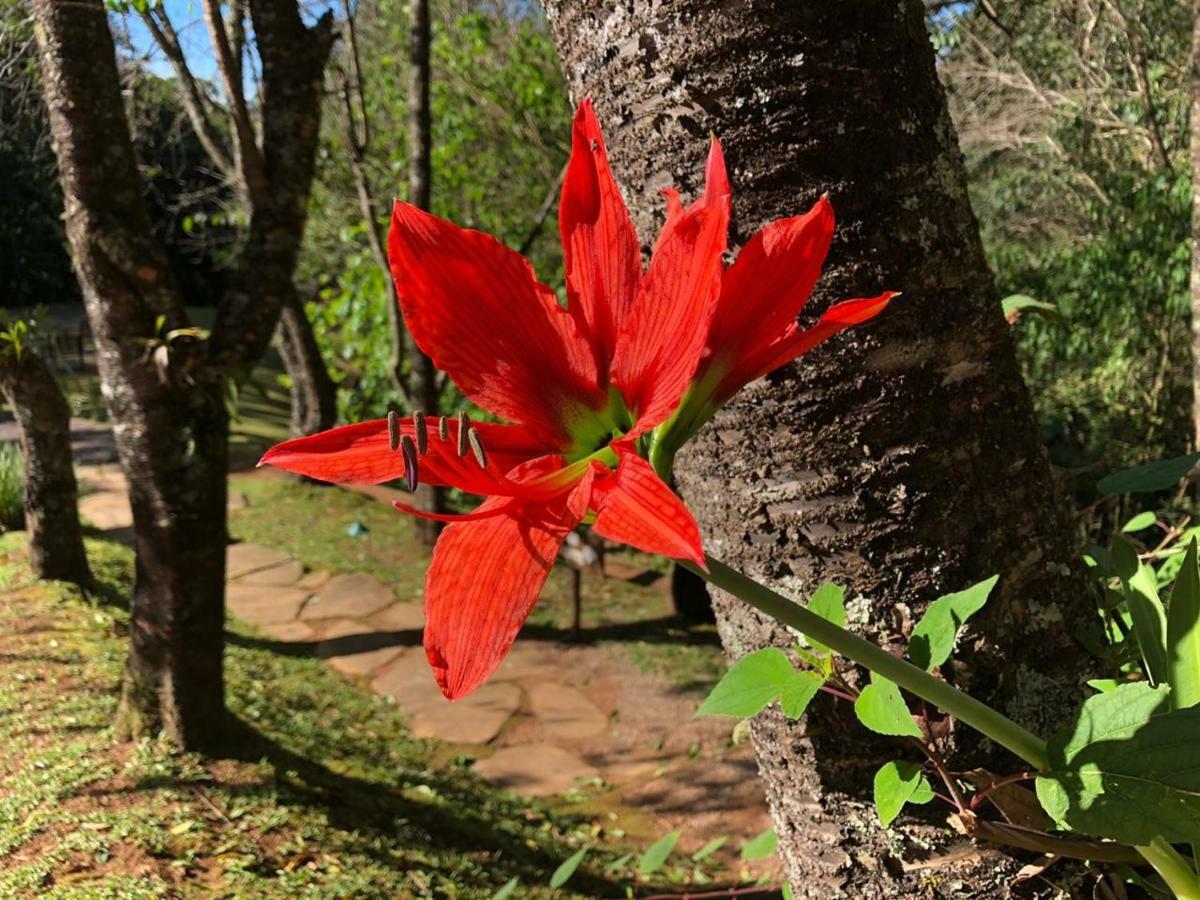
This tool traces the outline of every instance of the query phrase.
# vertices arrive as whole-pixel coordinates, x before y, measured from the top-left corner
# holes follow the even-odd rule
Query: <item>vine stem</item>
[[[914,695],[934,705],[1007,749],[1039,771],[1051,769],[1045,741],[994,709],[871,642],[821,617],[771,589],[709,556],[707,571],[684,560],[680,563],[716,587],[729,593],[769,616],[889,680]],[[1179,900],[1200,900],[1200,880],[1191,866],[1166,840],[1159,838],[1136,849],[1164,880]]]

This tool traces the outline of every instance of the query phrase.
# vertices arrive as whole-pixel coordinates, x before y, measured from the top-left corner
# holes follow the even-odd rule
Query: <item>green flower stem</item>
[[[1040,771],[1048,770],[1050,765],[1045,741],[992,708],[874,644],[828,621],[710,556],[707,572],[690,563],[680,562],[715,586],[737,597],[765,614],[890,680],[914,695],[938,707],[1001,745]],[[1200,900],[1200,880],[1184,858],[1164,839],[1156,839],[1152,844],[1136,848],[1164,880],[1179,900]]]

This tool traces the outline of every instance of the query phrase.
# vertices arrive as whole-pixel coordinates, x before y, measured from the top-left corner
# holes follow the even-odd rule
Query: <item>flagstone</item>
[[[284,622],[273,622],[259,623],[256,628],[265,635],[275,640],[288,643],[307,643],[312,641],[315,635],[312,629],[308,624],[297,621],[286,621]]]
[[[276,549],[249,543],[230,544],[227,549],[226,566],[226,579],[233,580],[257,571],[281,565],[292,560],[289,554]]]
[[[556,739],[567,740],[577,740],[601,734],[607,729],[608,718],[582,691],[570,686],[548,682],[540,682],[529,686],[528,693],[530,709],[545,733]]]
[[[495,785],[529,797],[561,794],[577,786],[580,781],[599,777],[598,770],[577,754],[548,742],[515,745],[499,749],[491,757],[477,761],[473,767],[479,775]]]
[[[295,560],[289,560],[280,564],[251,572],[237,579],[237,583],[249,585],[288,586],[296,585],[304,572],[303,564]]]
[[[96,528],[105,531],[118,530],[132,527],[133,519],[127,493],[107,490],[85,496],[79,502],[79,514]]]
[[[322,569],[305,573],[296,583],[297,586],[309,589],[314,591],[322,587],[329,581],[332,576],[331,571],[327,569]]]
[[[409,602],[397,602],[370,616],[366,621],[373,627],[380,630],[396,632],[419,631],[423,630],[425,618],[422,604]]]
[[[491,681],[524,681],[528,679],[554,678],[560,673],[559,651],[533,645],[519,640],[512,648],[505,660],[491,677]]]
[[[254,625],[262,625],[295,621],[309,595],[308,591],[292,587],[263,585],[246,585],[235,583],[226,585],[226,600],[228,608],[236,617]]]
[[[371,576],[360,573],[335,575],[323,586],[305,607],[301,614],[302,619],[347,618],[356,618],[369,616],[392,604],[396,600],[392,589]]]

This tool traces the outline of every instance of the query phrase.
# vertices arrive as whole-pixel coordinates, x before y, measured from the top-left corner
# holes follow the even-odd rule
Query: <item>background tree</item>
[[[1195,439],[1191,411],[1194,392],[1189,343],[1190,198],[1193,179],[1188,162],[1189,64],[1194,18],[1189,5],[1167,0],[1048,0],[1034,4],[995,0],[987,4],[964,4],[935,15],[931,22],[941,53],[941,67],[965,153],[972,199],[983,223],[983,240],[1002,295],[1025,294],[1056,305],[1059,317],[1026,316],[1021,320],[1019,350],[1057,463],[1088,472],[1073,487],[1087,497],[1096,477],[1108,470],[1180,453]]]
[[[194,74],[177,27],[163,2],[142,2],[131,4],[174,72],[173,86],[197,139],[207,155],[210,169],[236,199],[228,214],[249,222],[256,206],[261,206],[271,185],[254,120],[254,101],[246,95],[246,65],[256,66],[245,23],[248,12],[247,0],[203,0],[201,5],[212,54],[221,86],[221,94]],[[294,434],[309,434],[332,427],[336,420],[336,391],[294,283],[278,285],[284,294],[273,301],[281,311],[278,335],[281,355],[290,383],[292,403],[291,428]]]
[[[767,220],[801,212],[827,190],[839,217],[838,232],[814,306],[891,287],[905,294],[883,318],[744,391],[679,459],[679,479],[714,555],[801,598],[829,578],[851,586],[851,620],[876,639],[904,636],[930,599],[999,572],[1002,585],[970,639],[970,664],[947,675],[974,694],[990,698],[1035,730],[1045,731],[1078,700],[1086,656],[1071,636],[1094,611],[1076,569],[1075,530],[1062,509],[983,252],[920,3],[796,4],[771,0],[716,7],[703,1],[619,8],[594,0],[553,0],[546,8],[575,97],[592,94],[611,140],[611,155],[643,236],[660,213],[656,190],[671,179],[694,193],[700,185],[708,133],[720,134],[732,167],[736,245]],[[790,882],[800,895],[872,897],[926,892],[916,878],[888,872],[886,842],[873,828],[863,791],[881,761],[880,750],[837,710],[796,725],[769,709],[751,727]],[[731,656],[794,639],[730,597],[715,598],[721,637]]]
[[[118,738],[149,734],[163,727],[178,745],[194,749],[220,739],[227,726],[222,677],[228,383],[257,359],[269,340],[292,276],[302,235],[319,125],[322,72],[332,39],[331,17],[306,27],[294,0],[251,0],[249,8],[262,62],[261,147],[252,145],[247,121],[238,152],[262,156],[252,170],[268,181],[255,195],[247,239],[210,335],[190,325],[161,243],[152,235],[121,94],[121,85],[103,0],[36,0],[33,4],[45,94],[65,201],[67,231],[97,350],[97,360],[133,510],[137,576],[132,604],[131,641],[117,723]]]
[[[39,578],[64,580],[88,587],[92,581],[78,516],[77,487],[72,462],[70,435],[70,410],[54,373],[37,352],[33,336],[23,320],[17,320],[0,333],[0,393],[12,409],[20,430],[21,450],[24,462],[24,490],[25,528],[29,536],[29,549],[32,568]]]

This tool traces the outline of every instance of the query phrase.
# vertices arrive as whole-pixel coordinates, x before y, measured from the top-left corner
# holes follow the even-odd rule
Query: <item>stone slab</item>
[[[297,621],[286,621],[284,622],[275,622],[261,623],[256,626],[263,634],[275,640],[288,643],[304,643],[311,642],[315,636],[311,627],[305,623]]]
[[[297,581],[297,586],[309,589],[314,591],[322,587],[329,581],[332,576],[331,570],[326,569],[322,569],[306,573]]]
[[[300,579],[305,571],[301,562],[294,560],[289,560],[280,564],[251,572],[237,579],[237,583],[250,585],[287,586],[295,585]]]
[[[288,554],[276,549],[254,544],[243,543],[228,545],[226,561],[226,578],[231,581],[260,570],[276,567],[292,560]]]
[[[96,528],[105,531],[125,529],[131,527],[133,523],[132,513],[127,493],[106,490],[101,492],[87,495],[79,500],[79,514]]]
[[[482,777],[494,784],[525,796],[545,796],[564,793],[577,785],[580,781],[598,777],[598,771],[577,754],[549,743],[533,743],[516,745],[499,749],[493,756],[476,762],[474,769]]]
[[[582,691],[570,686],[547,682],[540,682],[529,686],[528,693],[530,709],[546,734],[555,739],[564,740],[579,740],[601,734],[607,729],[607,717]]]
[[[234,583],[226,586],[226,600],[229,610],[237,617],[247,622],[258,626],[295,621],[309,595],[307,591],[290,587],[245,585]]]
[[[394,632],[418,632],[423,630],[425,618],[422,604],[409,602],[396,602],[369,617],[366,621],[374,628],[385,631]]]
[[[396,599],[391,588],[371,576],[360,573],[336,575],[325,584],[305,607],[301,615],[304,620],[332,618],[360,618],[369,616],[392,604]]]

